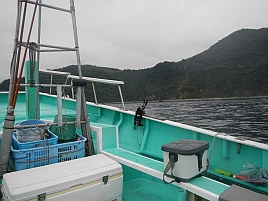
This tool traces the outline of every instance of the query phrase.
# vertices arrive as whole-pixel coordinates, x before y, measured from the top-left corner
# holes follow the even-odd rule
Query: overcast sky
[[[268,27],[268,0],[134,0],[75,0],[80,51],[82,64],[90,64],[100,66],[111,67],[121,69],[142,69],[152,67],[160,62],[167,61],[179,61],[193,56],[207,49],[221,39],[238,30],[245,28],[260,29],[258,28]],[[14,34],[16,17],[17,1],[14,0],[1,1],[0,18],[0,44],[1,50],[0,61],[0,81],[9,77],[9,70],[13,47]],[[43,13],[47,15],[42,17],[43,28],[41,43],[46,44],[52,44],[62,46],[74,47],[70,15],[65,13],[58,13],[49,9],[43,9]],[[50,69],[62,67],[72,64],[76,64],[76,58],[74,53],[43,53],[41,56],[41,69]],[[52,3],[57,6],[65,0],[43,0],[43,3]],[[68,0],[62,6],[68,8]],[[25,40],[28,33],[27,28],[24,34]],[[34,32],[32,39],[36,40],[36,35]],[[31,16],[32,10],[29,10],[28,15]],[[25,27],[30,27],[28,22]]]

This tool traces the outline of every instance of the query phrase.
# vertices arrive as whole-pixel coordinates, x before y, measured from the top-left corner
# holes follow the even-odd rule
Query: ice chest
[[[4,200],[20,201],[25,200],[55,200],[59,201],[74,200],[87,200],[106,201],[114,200],[121,201],[122,197],[123,179],[122,172],[122,168],[120,164],[104,155],[100,154],[83,158],[31,169],[8,173],[3,176],[2,189]]]
[[[164,157],[164,167],[166,168],[170,160],[173,155],[174,163],[174,167],[171,174],[171,167],[168,171],[165,176],[172,177],[178,181],[182,181],[186,182],[192,179],[205,173],[207,164],[207,152],[209,145],[207,142],[199,140],[190,140],[180,140],[166,144],[162,145],[161,149],[162,149]]]

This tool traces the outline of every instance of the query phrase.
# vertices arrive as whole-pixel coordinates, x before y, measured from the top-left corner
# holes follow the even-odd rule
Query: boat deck
[[[167,186],[171,186],[175,187],[175,186],[186,189],[193,193],[201,196],[209,200],[218,200],[219,196],[230,186],[227,185],[203,176],[194,179],[189,182],[183,182],[179,183],[175,182],[172,184],[164,184],[162,180],[164,169],[164,165],[163,163],[147,157],[118,148],[104,149],[101,153],[106,155],[112,158],[122,164],[139,171],[149,175],[158,180],[162,182],[161,183],[162,188],[166,188]],[[167,178],[168,182],[170,180]],[[128,183],[125,184],[128,185]]]
[[[40,119],[45,120],[53,121],[55,116],[57,115],[57,105],[50,102],[42,101],[41,99],[40,108]],[[16,118],[15,124],[22,121],[25,120],[26,114],[25,102],[25,98],[24,95],[19,95],[17,101],[14,114]],[[2,95],[1,93],[0,108],[7,108],[7,93],[3,93]],[[3,124],[6,113],[6,111],[5,109],[1,109],[0,112],[0,132],[1,132],[3,128]],[[62,113],[63,115],[66,114],[70,115],[71,114],[75,115],[76,111],[74,107],[74,109],[66,108],[64,108],[64,100],[63,102],[63,106]]]
[[[174,185],[165,185],[162,180],[162,173],[164,169],[164,163],[156,160],[137,154],[121,149],[108,147],[110,148],[108,150],[106,146],[105,152],[107,156],[108,155],[113,158],[116,156],[119,160],[115,159],[123,165],[126,173],[133,171],[137,171],[139,172],[138,176],[130,179],[126,177],[124,179],[123,196],[123,200],[152,200],[178,200],[178,190],[178,186]],[[42,101],[40,104],[40,119],[45,120],[53,121],[55,116],[57,115],[56,104],[49,101]],[[191,184],[189,183],[191,187],[197,186],[198,188],[202,188],[206,186],[211,190],[214,185],[215,193],[216,197],[229,187],[219,183],[215,188],[215,183],[211,181],[211,184],[208,183],[205,178],[197,180],[193,180]],[[24,96],[19,96],[18,99],[15,111],[16,123],[25,120],[26,112],[24,98]],[[109,133],[115,133],[115,125],[110,125],[98,123],[93,122],[91,125],[96,128],[100,128],[104,130],[109,128]],[[70,115],[71,114],[75,114],[75,109],[63,109],[62,113]],[[115,143],[111,143],[111,134],[109,138],[109,143],[112,147],[116,146],[116,137],[112,137],[112,141]],[[0,107],[5,108],[7,100],[0,100]],[[0,113],[1,117],[0,123],[4,123],[5,112]],[[103,146],[105,146],[105,139],[103,139]],[[207,183],[204,186],[203,182]],[[140,176],[142,172],[142,176]],[[64,108],[64,102],[63,105]]]
[[[207,199],[208,200],[218,200],[220,195],[230,186],[206,177],[199,177],[194,179],[189,182],[174,183],[168,185],[163,183],[162,178],[163,176],[164,166],[163,162],[150,158],[138,153],[120,147],[119,142],[118,126],[116,126],[121,124],[110,124],[105,121],[104,123],[95,122],[91,122],[91,126],[93,133],[94,145],[97,153],[102,153],[117,161],[122,164],[124,171],[123,200],[169,200],[181,200],[177,197],[181,196],[179,192],[184,189]],[[57,115],[57,104],[56,99],[49,99],[42,98],[40,105],[40,119],[44,120],[53,121],[55,116]],[[25,120],[26,113],[25,104],[25,99],[22,94],[18,99],[15,111],[16,123]],[[65,108],[63,100],[63,107],[62,114],[75,115],[75,107],[67,107]],[[7,94],[6,95],[1,94],[0,107],[5,109],[7,106]],[[1,124],[0,131],[2,131],[4,119],[6,111],[2,109],[0,112],[0,122]],[[137,172],[134,175],[133,172]],[[97,112],[98,115],[101,114]]]
[[[167,200],[172,201],[178,201],[178,196],[176,192],[178,191],[178,188],[169,186],[164,186],[160,183],[153,180],[146,179],[142,178],[138,178],[130,181],[124,182],[123,189],[123,200],[130,201],[135,201],[139,200],[144,201],[152,200],[159,201]]]

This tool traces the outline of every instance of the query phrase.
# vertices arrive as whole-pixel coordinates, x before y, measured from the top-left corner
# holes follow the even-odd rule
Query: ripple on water
[[[167,119],[194,126],[215,131],[217,132],[224,133],[234,136],[242,137],[259,142],[268,143],[268,98],[246,98],[242,99],[221,99],[184,101],[156,102],[149,102],[145,110],[147,114],[166,118]],[[142,105],[142,101],[141,103],[126,103],[126,109],[135,111],[138,106]],[[121,103],[117,106],[121,107]]]

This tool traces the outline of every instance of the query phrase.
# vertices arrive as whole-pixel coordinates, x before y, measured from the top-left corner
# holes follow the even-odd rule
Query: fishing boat
[[[9,92],[0,92],[1,131],[0,140],[0,168],[1,200],[8,200],[111,200],[115,201],[124,200],[128,201],[137,200],[186,200],[190,201],[201,200],[223,201],[246,200],[268,200],[268,145],[238,137],[231,136],[226,133],[220,133],[144,114],[147,101],[135,111],[126,110],[121,89],[123,81],[86,77],[82,75],[76,23],[74,1],[70,0],[70,9],[66,9],[36,1],[18,0],[18,12],[13,55],[11,64]],[[74,48],[40,44],[40,26],[42,9],[52,9],[70,14],[73,26],[74,40]],[[77,57],[78,75],[72,75],[66,72],[39,69],[39,58],[41,52],[56,51],[74,51]],[[95,83],[117,86],[122,104],[119,108],[98,103]],[[34,9],[26,43],[22,41],[26,11],[31,5]],[[31,27],[38,12],[38,38],[36,42],[31,41]],[[86,102],[84,87],[90,82],[96,102]],[[53,78],[55,74],[66,77],[72,83],[53,84]],[[39,83],[39,72],[51,74],[51,83]],[[39,93],[39,87],[49,88],[49,93]],[[31,56],[26,60],[26,52],[29,50]],[[21,83],[23,71],[25,76],[25,83]],[[71,95],[64,92],[67,88],[71,89]],[[56,90],[56,95],[51,94],[52,89]]]

